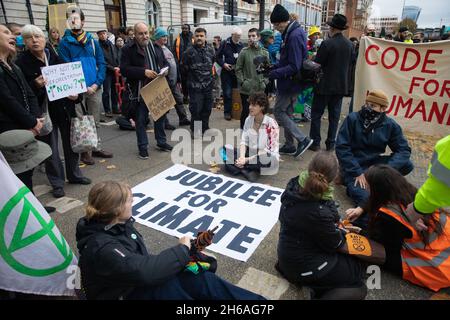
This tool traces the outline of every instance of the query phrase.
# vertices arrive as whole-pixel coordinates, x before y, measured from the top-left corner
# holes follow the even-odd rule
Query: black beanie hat
[[[276,4],[270,16],[270,19],[271,23],[287,22],[290,18],[289,13],[282,5],[278,4]]]

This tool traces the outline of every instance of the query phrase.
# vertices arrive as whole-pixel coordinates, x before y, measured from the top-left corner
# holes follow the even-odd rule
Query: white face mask
[[[82,24],[80,15],[78,13],[74,13],[68,18],[67,22],[68,28],[75,31],[76,30],[81,30],[82,28]]]

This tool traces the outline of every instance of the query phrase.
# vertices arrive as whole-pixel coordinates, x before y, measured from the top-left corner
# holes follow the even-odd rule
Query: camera
[[[253,61],[254,65],[256,66],[256,70],[257,74],[267,74],[270,70],[272,67],[272,66],[267,56],[256,56]]]

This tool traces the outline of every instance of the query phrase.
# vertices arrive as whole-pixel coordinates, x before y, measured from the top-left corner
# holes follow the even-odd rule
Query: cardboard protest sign
[[[142,183],[132,189],[134,199],[132,213],[137,222],[171,235],[179,237],[186,235],[196,237],[198,232],[209,230],[219,225],[211,245],[208,249],[246,262],[278,220],[280,205],[280,198],[283,190],[265,185],[252,183],[190,168],[182,165],[177,164]]]
[[[176,103],[166,79],[164,76],[158,76],[158,77],[142,88],[140,93],[146,105],[147,106],[154,121],[157,121],[161,117],[167,112],[174,107]]]
[[[49,101],[53,101],[67,97],[71,95],[76,95],[87,91],[86,84],[81,62],[71,62],[73,63],[68,63],[44,67],[42,69],[42,75],[47,82],[46,87]]]
[[[384,91],[390,100],[390,105],[386,113],[392,117],[405,129],[431,135],[445,136],[450,133],[450,110],[449,106],[450,96],[450,41],[441,41],[418,44],[409,44],[368,37],[362,37],[360,44],[358,60],[356,69],[354,99],[355,97],[355,106],[360,107],[364,105],[367,92],[374,89],[380,89]]]

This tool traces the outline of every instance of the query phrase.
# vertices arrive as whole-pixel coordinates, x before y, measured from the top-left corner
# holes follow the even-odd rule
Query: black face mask
[[[370,132],[375,126],[378,122],[384,120],[385,116],[385,112],[378,112],[374,110],[370,107],[366,105],[360,110],[360,115],[363,120],[364,131],[366,132]]]

